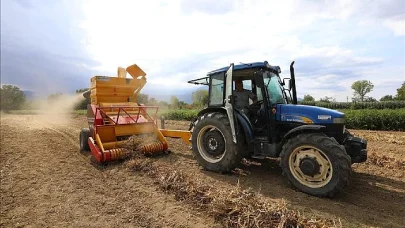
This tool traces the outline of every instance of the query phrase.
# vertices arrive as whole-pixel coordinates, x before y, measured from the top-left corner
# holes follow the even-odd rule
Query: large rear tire
[[[206,170],[222,173],[229,172],[238,166],[243,158],[244,140],[238,140],[238,144],[234,144],[230,124],[227,115],[216,112],[214,113],[207,113],[199,117],[195,123],[192,135],[192,149],[198,163]],[[242,134],[236,134],[240,136]]]
[[[296,136],[288,140],[284,145],[281,154],[281,160],[280,165],[282,169],[283,173],[294,187],[301,191],[315,196],[326,197],[332,197],[339,193],[347,184],[351,175],[351,163],[350,158],[347,154],[344,147],[338,144],[334,138],[331,138],[322,133],[304,133]]]
[[[87,128],[83,128],[82,130],[81,128],[80,137],[79,135],[80,143],[80,150],[81,152],[85,152],[90,151],[90,146],[89,148],[88,140],[90,133],[89,129]]]

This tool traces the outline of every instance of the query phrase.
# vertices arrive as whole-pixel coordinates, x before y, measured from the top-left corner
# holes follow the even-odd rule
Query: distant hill
[[[163,101],[170,102],[170,98],[171,96],[175,96],[181,101],[183,101],[189,104],[193,103],[192,102],[192,93],[182,94],[157,94],[151,95],[146,93],[149,97],[150,98],[154,97],[155,99],[159,101]]]

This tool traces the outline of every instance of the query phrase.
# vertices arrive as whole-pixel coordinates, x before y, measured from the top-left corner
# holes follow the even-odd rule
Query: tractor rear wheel
[[[338,144],[336,140],[321,133],[307,133],[300,134],[288,140],[284,145],[281,154],[281,160],[280,165],[282,169],[283,173],[294,187],[301,191],[311,195],[332,197],[341,191],[347,184],[351,175],[351,163],[350,158],[347,154],[344,147]]]
[[[81,129],[80,135],[79,139],[80,137],[80,151],[83,152],[90,151],[90,146],[89,148],[88,140],[90,133],[89,129],[88,128],[85,128]]]
[[[243,149],[246,147],[240,144],[244,144],[244,140],[238,140],[238,144],[234,144],[230,124],[227,115],[216,112],[214,113],[207,113],[199,117],[195,123],[192,135],[192,149],[198,163],[206,170],[223,173],[231,171],[239,165],[243,157]]]

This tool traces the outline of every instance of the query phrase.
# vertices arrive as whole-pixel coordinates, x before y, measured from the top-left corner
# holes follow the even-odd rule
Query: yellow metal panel
[[[113,102],[111,103],[120,102],[127,102],[130,97],[135,100],[136,96],[144,86],[146,82],[145,76],[141,76],[141,78],[136,78],[132,79],[123,77],[125,75],[126,77],[126,72],[119,72],[119,77],[101,76],[95,76],[91,78],[91,87],[90,85],[91,93],[91,98],[92,104],[97,104],[101,102]],[[129,73],[135,74],[136,73],[133,68],[128,68],[134,71]],[[141,69],[138,73],[145,74]]]
[[[106,151],[107,150],[121,148],[128,142],[128,140],[124,140],[122,141],[113,142],[103,143],[103,146]]]
[[[117,148],[117,142],[105,142],[104,144],[103,142],[103,147],[107,150]]]
[[[137,101],[137,96],[146,83],[146,78],[144,77],[142,77],[136,80],[139,80],[141,84],[137,87],[133,94],[129,99],[129,101]]]
[[[101,126],[97,128],[97,134],[98,134],[100,138],[102,143],[111,142],[115,142],[116,140],[115,126]]]
[[[155,127],[154,123],[138,123],[136,124],[118,125],[114,126],[115,128],[116,137],[117,136],[121,136],[134,135],[147,133],[151,133],[155,132],[156,125]]]
[[[157,135],[157,139],[161,142],[166,145],[168,145],[168,143],[166,139],[156,126],[157,125],[153,125],[155,126],[155,134]]]
[[[126,70],[134,79],[138,77],[139,76],[146,76],[146,74],[140,67],[135,64],[132,65],[126,68]]]
[[[126,69],[122,67],[118,67],[117,74],[119,79],[120,78],[126,78],[126,73],[127,75]]]
[[[101,151],[104,152],[104,148],[101,140],[98,134],[96,134],[96,143],[100,148]]]
[[[102,107],[106,107],[121,106],[133,106],[133,108],[137,108],[140,107],[136,104],[138,103],[132,102],[113,102],[115,103],[109,102],[104,102],[100,103],[101,108]],[[127,108],[126,109],[127,111]]]
[[[160,133],[161,132],[163,136],[168,137],[175,138],[179,138],[184,139],[182,140],[188,144],[191,144],[189,140],[190,140],[191,136],[191,132],[189,131],[174,130],[160,129]]]

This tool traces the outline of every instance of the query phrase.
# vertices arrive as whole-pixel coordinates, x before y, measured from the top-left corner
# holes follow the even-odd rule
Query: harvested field
[[[404,227],[405,199],[405,132],[351,131],[369,140],[369,159],[367,163],[354,165],[354,175],[350,184],[343,193],[333,199],[316,198],[293,190],[282,175],[277,160],[255,161],[245,161],[240,170],[236,170],[234,174],[223,175],[205,171],[199,168],[188,146],[179,139],[169,139],[172,154],[152,158],[130,159],[124,162],[116,162],[104,166],[94,163],[89,154],[79,153],[78,140],[79,130],[87,125],[85,116],[62,116],[55,118],[39,115],[15,115],[1,116],[1,151],[0,155],[1,169],[1,201],[0,226],[5,227],[31,226],[38,227],[215,227],[256,225],[260,227],[275,226],[289,226],[320,227],[324,225],[331,227]],[[166,121],[166,128],[177,129],[187,129],[190,123],[186,121]]]

